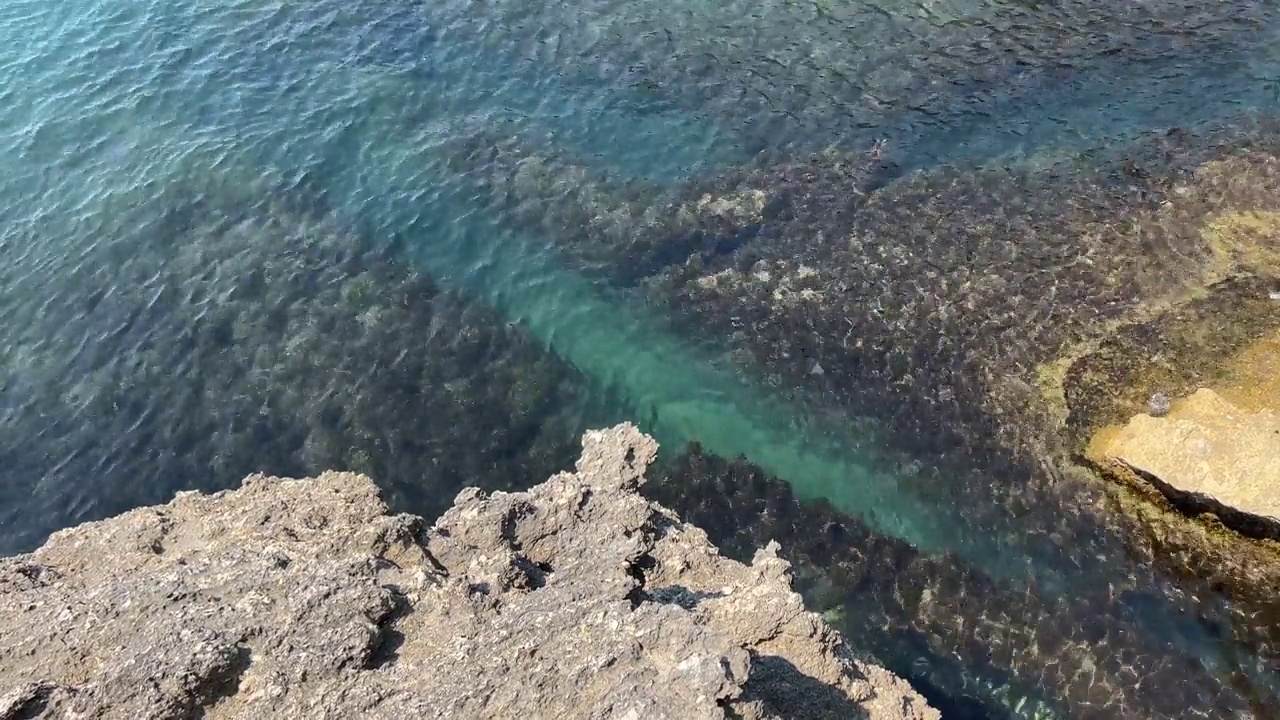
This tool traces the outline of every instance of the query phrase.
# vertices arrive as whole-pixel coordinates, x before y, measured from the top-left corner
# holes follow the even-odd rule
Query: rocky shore
[[[329,473],[303,481],[253,475],[237,491],[181,493],[171,502],[61,531],[35,552],[0,562],[0,719],[78,716],[145,718],[212,717],[563,717],[638,718],[785,717],[936,718],[940,716],[900,678],[855,657],[837,633],[803,605],[775,543],[757,552],[749,566],[721,556],[704,532],[637,494],[657,444],[630,425],[586,434],[576,472],[561,473],[527,492],[486,494],[468,488],[433,526],[416,516],[390,514],[371,480],[353,473]]]
[[[986,165],[959,163],[904,173],[894,167],[895,148],[876,145],[862,154],[825,152],[767,167],[730,170],[662,194],[586,171],[570,157],[529,153],[530,143],[476,143],[493,151],[463,154],[495,209],[530,227],[540,216],[567,261],[589,272],[605,270],[614,285],[633,286],[691,336],[716,338],[747,372],[784,391],[808,393],[881,423],[887,445],[943,477],[904,484],[922,506],[952,508],[964,534],[1013,548],[1036,564],[1102,589],[1116,577],[1135,590],[1177,582],[1162,592],[1173,598],[1225,594],[1233,604],[1231,634],[1273,659],[1280,656],[1276,487],[1269,477],[1280,391],[1274,380],[1280,349],[1280,118],[1261,113],[1219,124],[1170,129],[1083,151],[1060,149]],[[1207,445],[1213,445],[1214,482],[1174,476]],[[1137,446],[1170,448],[1170,432],[1182,438],[1168,458],[1137,457]],[[1228,402],[1204,417],[1192,399],[1201,390]],[[563,198],[580,202],[577,209],[540,210]],[[1153,407],[1170,417],[1130,423]],[[1196,617],[1202,611],[1189,601],[1179,611]],[[590,188],[573,196],[564,186]],[[1211,442],[1214,432],[1233,442]]]

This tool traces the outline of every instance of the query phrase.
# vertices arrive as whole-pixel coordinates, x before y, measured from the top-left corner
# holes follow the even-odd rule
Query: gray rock
[[[1149,415],[1157,418],[1167,416],[1171,410],[1172,406],[1172,402],[1170,398],[1166,393],[1160,392],[1156,392],[1149,398],[1147,410]]]
[[[308,481],[249,476],[240,489],[213,494],[181,493],[171,502],[58,532],[35,553],[0,560],[0,719],[78,716],[104,718],[417,717],[694,718],[846,717],[926,719],[940,717],[905,682],[852,656],[836,632],[803,607],[774,544],[758,552],[750,567],[721,557],[703,532],[636,494],[657,445],[630,425],[587,434],[576,472],[560,474],[524,494],[463,492],[432,528],[415,516],[389,514],[371,480],[357,474],[327,473]]]

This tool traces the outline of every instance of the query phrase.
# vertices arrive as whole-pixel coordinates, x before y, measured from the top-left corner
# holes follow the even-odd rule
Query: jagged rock
[[[1159,418],[1146,414],[1137,415],[1111,437],[1104,454],[1140,474],[1178,505],[1214,512],[1230,525],[1252,534],[1262,533],[1280,538],[1280,416],[1269,410],[1251,414],[1224,399],[1210,389],[1202,388],[1172,408],[1168,416]]]
[[[208,495],[181,492],[171,503],[60,531],[35,553],[0,560],[0,719],[66,716],[141,718],[212,717],[582,717],[621,718],[800,717],[938,718],[937,714],[902,679],[853,658],[836,632],[803,607],[774,544],[758,552],[750,566],[721,557],[704,533],[636,493],[657,445],[630,425],[587,434],[577,472],[560,474],[524,494],[464,492],[432,528],[415,516],[389,514],[372,482],[361,475],[330,472],[308,481],[252,476],[237,490]]]

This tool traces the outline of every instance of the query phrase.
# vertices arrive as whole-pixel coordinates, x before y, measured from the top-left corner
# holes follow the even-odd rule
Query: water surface
[[[743,373],[706,339],[682,335],[655,310],[568,268],[555,253],[555,239],[489,215],[469,179],[452,169],[457,149],[497,128],[616,175],[669,186],[735,166],[756,166],[831,147],[857,152],[884,142],[902,171],[946,161],[983,162],[1109,142],[1153,128],[1206,122],[1276,105],[1280,77],[1275,13],[1258,3],[1092,4],[619,3],[200,0],[17,0],[0,7],[0,208],[0,553],[28,551],[53,529],[168,498],[178,489],[228,487],[253,470],[298,475],[340,466],[372,473],[403,509],[438,513],[464,484],[518,488],[572,462],[577,435],[587,427],[626,418],[639,421],[674,452],[691,440],[722,456],[740,456],[791,483],[799,499],[823,499],[882,534],[934,555],[952,552],[994,579],[1032,575],[1053,593],[1071,595],[1075,581],[1050,559],[1019,555],[953,523],[952,509],[927,506],[902,489],[919,471],[880,447],[875,425],[850,408],[830,409]],[[1218,671],[1262,676],[1256,658],[1156,603],[1145,610],[1148,632]]]

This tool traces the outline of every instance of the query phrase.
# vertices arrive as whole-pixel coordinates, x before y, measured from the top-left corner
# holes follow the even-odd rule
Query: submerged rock
[[[577,177],[570,164],[510,193],[520,158],[473,164],[499,209],[533,212],[570,265],[605,271],[616,285],[640,284],[640,293],[686,333],[723,345],[764,383],[812,394],[880,422],[888,450],[911,458],[937,475],[910,478],[899,485],[913,505],[952,509],[966,558],[1024,558],[1046,587],[1060,587],[1065,576],[1101,588],[1125,577],[1125,585],[1163,587],[1176,578],[1187,598],[1224,595],[1244,608],[1229,622],[1233,636],[1271,658],[1280,657],[1278,546],[1182,514],[1158,493],[1134,493],[1086,454],[1096,433],[1152,407],[1153,395],[1182,398],[1204,385],[1216,388],[1229,367],[1276,367],[1280,357],[1280,318],[1270,297],[1280,273],[1280,119],[1263,114],[1214,127],[1174,128],[1117,145],[984,166],[942,166],[898,176],[879,148],[860,154],[820,153],[802,161],[693,180],[672,194],[686,202],[647,201],[624,181],[597,178],[589,205],[542,211],[545,204],[575,204],[552,179]],[[746,227],[687,212],[696,199],[746,197],[764,193],[763,212]],[[1280,405],[1280,387],[1260,372],[1229,380],[1258,406]],[[654,242],[671,251],[658,262],[636,262]],[[607,232],[573,217],[611,218]]]
[[[1126,426],[1110,437],[1101,453],[1150,481],[1174,503],[1193,512],[1200,510],[1214,513],[1229,526],[1254,536],[1260,534],[1280,538],[1280,416],[1270,410],[1248,413],[1204,387],[1170,410],[1167,417],[1159,418],[1144,414],[1133,417]]]
[[[165,501],[176,488],[212,491],[235,486],[252,471],[300,478],[333,468],[376,476],[390,506],[434,517],[468,483],[490,490],[529,487],[574,459],[584,397],[581,374],[545,349],[522,325],[512,324],[473,298],[430,279],[328,208],[314,194],[254,168],[209,172],[195,168],[175,174],[155,196],[106,206],[101,216],[128,219],[118,231],[101,233],[82,259],[76,252],[55,257],[20,282],[10,277],[21,269],[0,268],[0,314],[9,320],[0,330],[0,555],[32,550],[54,529]],[[59,236],[36,234],[41,246],[56,247]]]
[[[999,720],[1079,720],[1280,717],[1280,699],[1266,674],[1226,673],[1196,654],[1202,651],[1180,640],[1171,619],[1193,616],[1215,622],[1234,612],[1209,593],[1188,597],[1184,590],[1153,585],[1144,577],[1115,574],[1103,586],[1076,579],[1069,593],[994,578],[954,554],[931,555],[843,513],[825,502],[801,502],[783,481],[742,460],[730,461],[692,446],[676,456],[663,459],[642,492],[649,498],[679,510],[682,518],[704,529],[725,555],[744,560],[772,538],[782,543],[782,556],[792,564],[797,589],[860,651],[870,653],[875,662],[908,679],[948,718]],[[1224,639],[1220,647],[1226,654],[1248,653],[1247,646]]]
[[[576,473],[562,473],[527,492],[487,495],[468,488],[431,528],[415,515],[390,515],[373,483],[361,475],[331,472],[303,481],[252,475],[240,489],[209,495],[182,492],[171,502],[58,532],[38,551],[0,563],[0,718],[66,716],[173,718],[208,713],[223,717],[411,717],[444,714],[469,717],[614,717],[621,718],[800,717],[939,718],[903,680],[853,657],[838,634],[802,605],[775,543],[757,553],[749,566],[721,557],[702,531],[636,494],[657,445],[632,426],[586,434]]]
[[[500,125],[469,129],[447,157],[452,168],[467,175],[491,212],[510,226],[538,232],[554,240],[556,247],[575,269],[607,278],[613,285],[632,286],[671,268],[694,262],[718,269],[750,243],[778,239],[769,229],[796,213],[818,214],[835,222],[845,221],[868,191],[883,184],[899,172],[896,166],[868,153],[825,152],[806,159],[763,169],[739,168],[670,189],[636,178],[625,178],[596,169],[565,153],[544,154],[541,147],[527,140],[516,128]]]

